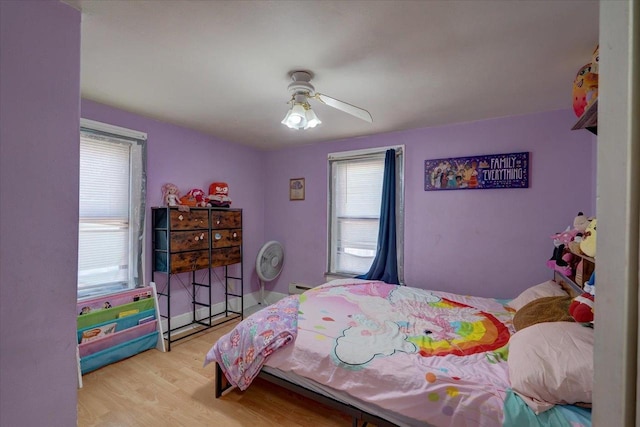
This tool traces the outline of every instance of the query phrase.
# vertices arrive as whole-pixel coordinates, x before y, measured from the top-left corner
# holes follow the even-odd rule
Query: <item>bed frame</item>
[[[397,425],[377,416],[351,405],[323,395],[266,372],[260,371],[258,377],[279,386],[332,408],[337,409],[352,417],[352,427],[366,427],[369,422],[373,423],[379,427],[397,427]],[[218,398],[227,390],[234,386],[228,381],[218,363],[215,363],[216,374],[215,383],[215,397]]]

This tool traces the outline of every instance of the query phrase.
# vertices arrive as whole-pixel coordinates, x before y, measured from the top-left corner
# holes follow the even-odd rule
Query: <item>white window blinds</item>
[[[384,155],[364,159],[336,161],[332,163],[334,211],[332,217],[332,228],[334,232],[332,250],[335,255],[334,266],[335,271],[347,273],[363,273],[368,270],[375,256],[376,251],[384,165]]]
[[[376,255],[384,172],[385,148],[364,153],[337,153],[329,155],[329,173],[330,177],[329,190],[329,272],[347,275],[363,274],[368,271]],[[402,204],[402,167],[398,171],[397,191],[400,195],[397,203]],[[397,150],[397,163],[402,165],[402,147],[390,147]],[[398,235],[402,238],[400,229]]]
[[[144,212],[144,141],[138,141],[94,131],[83,129],[80,136],[80,182],[79,201],[78,298],[112,292],[136,286],[141,276],[142,237]]]

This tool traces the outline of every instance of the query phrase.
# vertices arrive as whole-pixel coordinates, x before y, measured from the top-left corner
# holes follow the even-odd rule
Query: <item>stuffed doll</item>
[[[180,200],[182,204],[192,207],[207,207],[207,202],[205,198],[205,194],[203,190],[199,189],[192,189],[184,196]]]
[[[162,186],[163,203],[167,206],[177,206],[182,204],[180,198],[179,192],[177,186],[171,183],[167,183]]]
[[[209,187],[209,191],[208,200],[212,206],[223,207],[229,207],[232,202],[228,195],[229,191],[228,183],[224,182],[213,182]]]
[[[576,322],[582,323],[586,323],[594,321],[594,296],[586,292],[573,299],[569,306],[569,314],[574,318]]]

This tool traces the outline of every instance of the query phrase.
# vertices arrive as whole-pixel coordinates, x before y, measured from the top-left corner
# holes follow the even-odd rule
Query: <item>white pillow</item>
[[[536,414],[543,412],[558,404],[591,403],[593,386],[593,348],[594,336],[593,329],[574,322],[547,322],[533,325],[516,332],[510,339],[508,361],[510,381],[512,388]]]
[[[508,303],[509,306],[517,311],[525,305],[534,300],[539,298],[553,296],[568,296],[569,294],[565,291],[553,280],[550,280],[528,288],[517,297]]]

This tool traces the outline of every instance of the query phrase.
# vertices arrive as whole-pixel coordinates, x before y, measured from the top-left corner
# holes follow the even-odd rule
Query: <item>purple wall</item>
[[[83,99],[81,113],[83,118],[102,122],[147,133],[147,191],[146,276],[146,282],[151,281],[151,224],[150,207],[162,205],[161,186],[168,181],[177,185],[183,195],[193,188],[200,188],[207,192],[210,184],[216,181],[228,182],[232,208],[243,208],[243,248],[244,262],[243,266],[245,293],[257,291],[259,287],[254,265],[256,256],[264,237],[264,202],[263,177],[265,173],[262,152],[248,147],[230,143],[195,131],[150,119]],[[171,288],[172,297],[171,308],[172,317],[191,310],[189,293],[184,290],[183,283],[191,289],[189,275],[181,275],[172,279]],[[214,286],[214,301],[223,301],[223,295],[221,286]],[[165,284],[164,275],[156,275],[155,279],[160,290]],[[217,277],[223,277],[223,269],[215,269]]]
[[[258,250],[264,241],[275,239],[285,243],[286,257],[283,274],[267,288],[286,293],[289,281],[321,283],[326,266],[327,153],[398,144],[406,145],[405,280],[410,285],[480,295],[511,297],[526,287],[551,277],[545,265],[553,247],[549,235],[566,227],[579,209],[595,215],[595,138],[585,131],[569,131],[576,119],[570,111],[551,112],[330,142],[266,153],[88,101],[82,101],[82,117],[148,132],[148,206],[160,204],[160,185],[171,180],[185,192],[194,186],[206,189],[213,180],[227,180],[234,207],[244,208],[245,292],[259,290],[253,264]],[[78,122],[80,114],[80,12],[57,1],[0,1],[0,389],[0,425],[76,425],[75,309],[77,270],[78,179],[78,142]],[[532,156],[531,189],[431,192],[423,192],[424,159],[529,150]],[[288,201],[289,178],[306,177],[306,201]],[[188,296],[177,282],[175,315],[186,311]],[[145,268],[150,280],[150,258],[148,254]],[[221,300],[220,288],[216,288],[216,299]]]
[[[322,283],[327,261],[327,153],[374,147],[404,144],[406,148],[405,167],[405,280],[408,285],[484,296],[513,297],[526,287],[550,279],[551,273],[544,264],[552,254],[551,234],[569,226],[579,210],[594,216],[593,160],[595,139],[586,131],[570,131],[576,116],[565,110],[387,134],[286,149],[266,154],[266,178],[272,190],[265,210],[265,240],[281,240],[286,250],[285,264],[281,276],[267,288],[285,293],[289,282]],[[530,188],[493,190],[424,192],[424,159],[521,151],[531,152]],[[296,177],[306,177],[306,201],[288,201],[288,181]]]
[[[80,90],[80,12],[57,1],[33,2],[2,0],[0,6],[0,234],[0,426],[76,426],[76,399],[77,381],[75,315],[77,273],[78,172],[79,156],[78,137]]]

